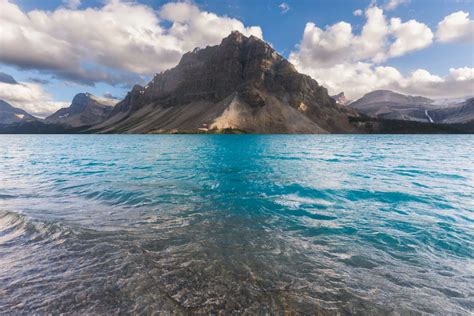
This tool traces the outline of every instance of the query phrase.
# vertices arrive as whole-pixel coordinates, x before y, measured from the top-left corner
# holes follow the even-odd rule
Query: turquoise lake
[[[173,311],[179,313],[238,313],[256,314],[292,312],[306,314],[405,314],[470,315],[474,309],[474,137],[447,135],[356,135],[325,136],[251,135],[0,135],[0,314],[23,313],[144,313]]]

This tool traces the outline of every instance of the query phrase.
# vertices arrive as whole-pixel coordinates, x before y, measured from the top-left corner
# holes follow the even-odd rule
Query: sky
[[[183,53],[198,47],[217,44],[233,30],[262,38],[293,63],[300,72],[310,75],[334,94],[344,92],[349,99],[356,99],[373,90],[388,89],[402,93],[437,98],[459,98],[474,95],[474,0],[196,0],[190,1],[148,0],[0,0],[0,98],[37,116],[44,117],[63,107],[68,106],[75,94],[85,91],[104,98],[122,99],[134,84],[146,84],[155,74],[175,66]]]

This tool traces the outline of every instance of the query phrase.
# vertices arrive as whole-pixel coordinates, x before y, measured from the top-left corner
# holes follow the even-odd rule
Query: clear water
[[[149,313],[153,311],[174,311],[180,313],[210,313],[222,311],[251,314],[292,312],[324,314],[472,314],[474,306],[474,136],[310,136],[182,135],[142,136],[84,135],[80,136],[0,135],[0,313],[62,312],[97,313]]]

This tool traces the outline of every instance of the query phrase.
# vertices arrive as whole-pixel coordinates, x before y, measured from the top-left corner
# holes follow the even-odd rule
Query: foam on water
[[[474,143],[473,136],[279,136],[221,135],[139,136],[85,135],[79,136],[0,136],[0,313],[64,312],[105,313],[166,311],[191,312],[278,312],[376,314],[399,313],[469,314],[474,308],[474,167],[471,153]]]

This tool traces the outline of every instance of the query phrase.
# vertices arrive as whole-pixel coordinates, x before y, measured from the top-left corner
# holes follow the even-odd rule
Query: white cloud
[[[53,96],[44,91],[41,85],[33,83],[21,82],[18,84],[9,84],[0,82],[0,99],[4,100],[8,103],[14,106],[22,109],[33,115],[43,118],[63,107],[67,107],[69,103],[53,101]]]
[[[445,17],[438,25],[436,36],[437,40],[444,43],[457,41],[462,42],[474,42],[474,20],[469,20],[469,13],[461,11],[459,11]]]
[[[393,18],[387,23],[383,10],[372,5],[365,12],[366,22],[359,35],[353,33],[351,25],[345,22],[340,22],[322,29],[317,27],[313,22],[307,24],[301,41],[296,50],[290,54],[290,60],[298,70],[311,76],[329,89],[330,93],[334,94],[343,91],[350,99],[356,99],[371,91],[379,89],[389,89],[403,93],[424,95],[430,97],[461,97],[471,94],[474,86],[474,77],[472,73],[472,68],[461,68],[451,69],[449,75],[443,77],[435,75],[421,68],[405,75],[396,68],[380,64],[391,58],[402,56],[411,52],[425,48],[432,44],[434,35],[429,26],[414,20],[404,22],[398,18]]]
[[[229,35],[232,30],[237,30],[241,32],[245,35],[253,35],[263,39],[262,29],[256,26],[250,27],[245,27],[243,23],[239,20],[227,17],[220,17],[213,13],[202,11],[196,6],[187,2],[180,2],[178,3],[169,3],[162,6],[160,13],[160,17],[173,23],[171,27],[166,30],[166,36],[175,41],[180,55],[197,47],[201,47],[218,44],[225,37]]]
[[[472,95],[474,80],[473,69],[465,68],[451,69],[448,76],[442,77],[432,74],[426,70],[418,69],[412,72],[407,75],[403,75],[400,71],[393,67],[387,66],[378,66],[371,63],[358,62],[339,64],[325,68],[308,68],[302,69],[297,65],[299,70],[313,77],[321,84],[328,88],[330,94],[335,94],[344,91],[347,97],[354,100],[373,90],[386,89],[402,93],[414,95],[419,95],[437,98],[463,97]]]
[[[278,5],[280,6],[278,6],[280,9],[282,14],[283,14],[287,13],[290,9],[290,6],[285,2],[282,3]]]
[[[328,66],[334,65],[339,63],[356,62],[362,61],[367,62],[381,63],[389,58],[402,56],[410,52],[422,49],[432,44],[433,34],[428,25],[412,20],[403,23],[400,18],[393,18],[389,25],[385,17],[383,10],[374,6],[369,8],[365,11],[366,21],[359,36],[353,33],[350,23],[340,22],[322,29],[318,27],[313,23],[307,23],[297,52],[293,52],[290,56],[293,62],[313,67]]]
[[[363,14],[363,10],[359,9],[358,9],[354,11],[353,10],[353,15],[356,16],[362,16]]]
[[[394,43],[390,46],[389,53],[390,57],[395,57],[404,55],[409,52],[425,48],[431,45],[434,36],[430,28],[425,24],[412,20],[404,23],[403,24],[399,18],[392,18],[390,27],[392,33],[396,39]]]
[[[414,71],[413,71],[407,79],[410,83],[414,84],[425,83],[439,83],[445,81],[440,77],[432,74],[426,70],[422,69],[418,69]]]
[[[400,5],[408,3],[411,0],[389,0],[385,6],[385,9],[388,10],[392,10],[396,9]]]
[[[310,64],[314,66],[327,66],[346,61],[350,56],[350,50],[353,40],[352,29],[351,25],[345,22],[340,22],[329,27],[325,30],[320,29],[313,23],[307,23],[304,32],[303,39],[300,44],[298,54],[299,62],[305,64]],[[295,59],[296,57],[294,53],[290,57],[290,59]]]
[[[368,20],[362,29],[361,35],[355,38],[354,50],[352,53],[357,59],[371,59],[375,62],[382,62],[385,58],[385,47],[387,43],[387,37],[389,33],[389,28],[382,9],[375,6],[371,6],[365,11],[365,15]]]
[[[247,27],[239,20],[200,10],[197,6],[189,2],[171,3],[164,5],[159,12],[154,11],[151,7],[137,3],[117,0],[108,0],[102,7],[77,10],[61,7],[51,12],[39,10],[24,12],[15,4],[7,0],[0,0],[0,62],[26,69],[39,69],[50,72],[57,76],[71,80],[92,84],[99,81],[115,84],[137,80],[133,75],[149,75],[170,68],[178,62],[182,54],[197,47],[217,44],[234,29],[246,35],[254,35],[261,38],[262,34],[260,27]],[[165,20],[172,24],[169,28],[163,26]],[[79,2],[69,1],[73,6]]]
[[[451,68],[449,75],[442,77],[434,75],[425,70],[417,70],[410,75],[403,82],[395,82],[391,85],[395,91],[397,90],[403,93],[421,95],[436,98],[459,98],[473,95],[474,77],[467,78],[466,76],[462,81],[460,77],[456,78],[456,75],[463,72],[464,68],[455,69]],[[471,67],[471,74],[474,69]]]
[[[326,27],[324,30],[318,27],[313,23],[307,23],[304,31],[303,38],[299,45],[299,51],[290,53],[290,60],[303,66],[318,67],[322,66],[326,67],[340,63],[346,63],[352,61],[370,61],[379,62],[385,60],[388,35],[390,30],[382,10],[376,7],[369,7],[365,13],[367,21],[363,27],[360,35],[354,35],[351,24],[344,22],[339,22],[331,26]]]
[[[474,80],[474,68],[464,67],[460,68],[451,68],[449,71],[450,75],[449,75],[451,79],[455,81],[459,81]],[[474,91],[474,85],[470,88]]]

